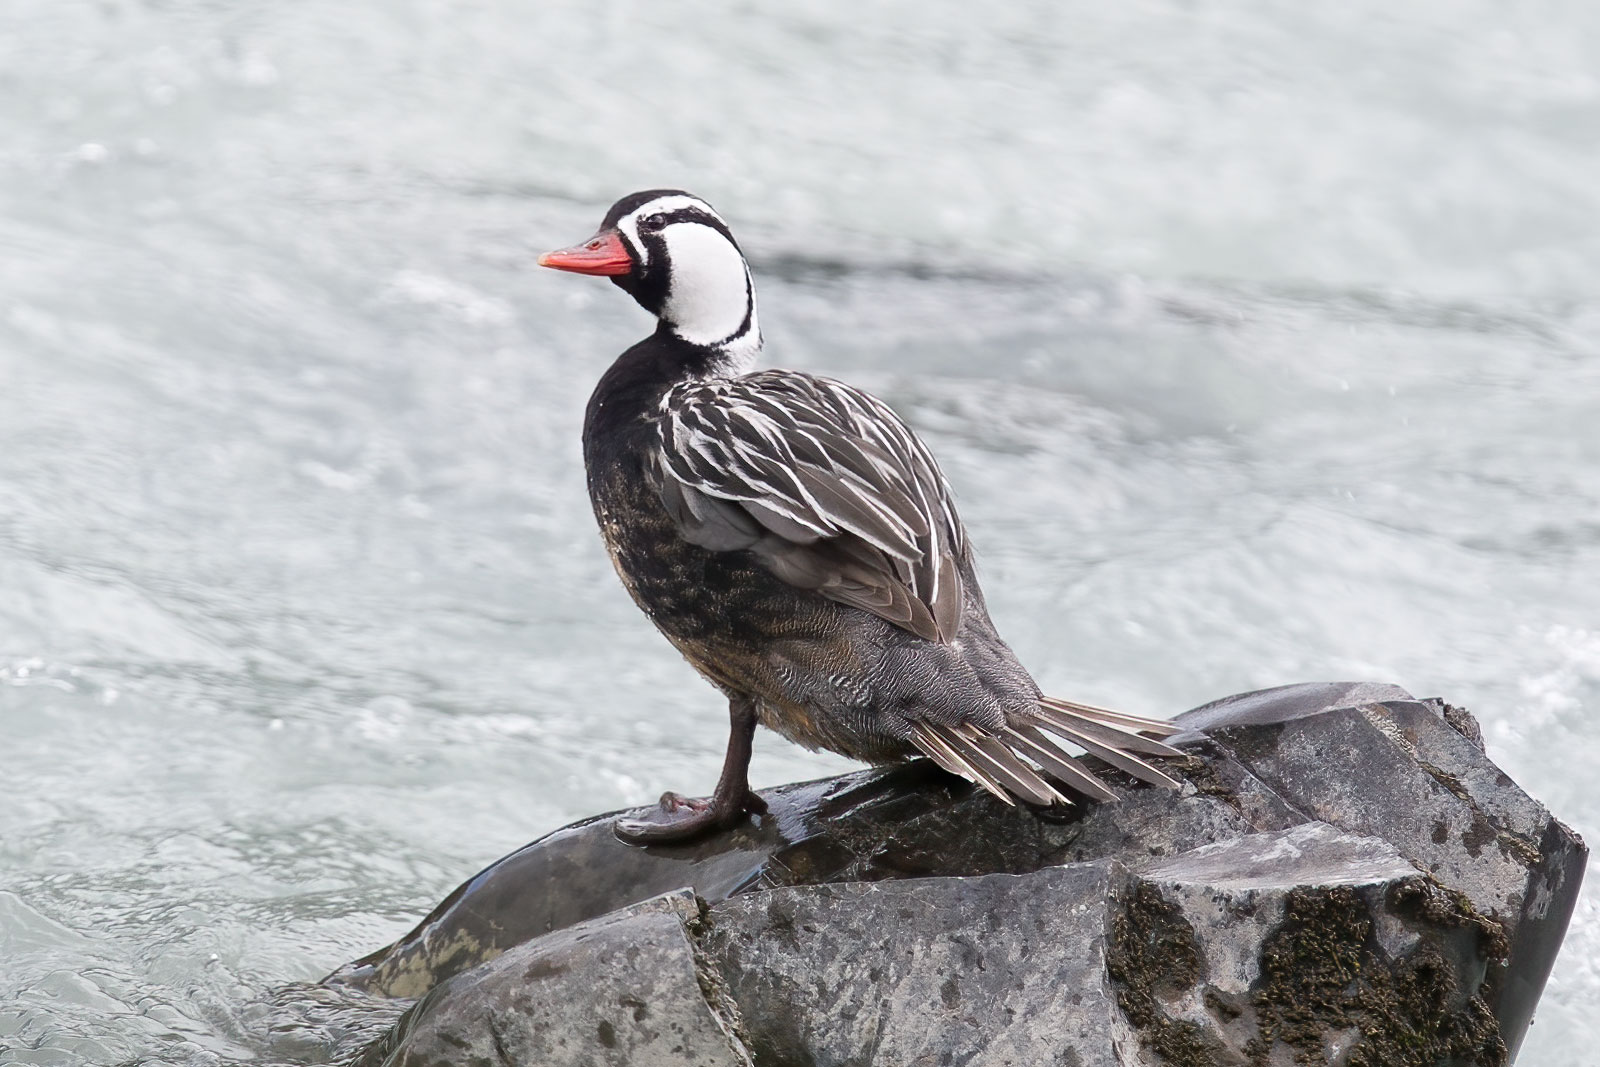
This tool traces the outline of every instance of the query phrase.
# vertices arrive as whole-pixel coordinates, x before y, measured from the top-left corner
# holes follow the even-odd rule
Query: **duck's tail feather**
[[[1021,760],[995,737],[969,724],[954,726],[926,721],[912,722],[912,743],[945,769],[980,784],[1010,806],[1016,797],[1041,807],[1066,802],[1066,797],[1049,785],[1034,768]]]
[[[1040,706],[1051,708],[1091,724],[1119,729],[1127,733],[1151,734],[1157,737],[1167,737],[1179,732],[1180,728],[1169,721],[1124,713],[1091,705],[1046,696],[1040,698]],[[1181,754],[1169,748],[1165,754]]]
[[[1182,758],[1185,754],[1157,739],[1178,732],[1170,723],[1043,696],[1033,722],[1017,723],[991,732],[970,723],[951,725],[923,720],[911,723],[911,742],[942,768],[979,784],[1009,805],[1017,799],[1042,807],[1069,801],[1051,782],[1051,778],[1094,800],[1113,801],[1119,796],[1069,754],[1045,730],[1143,781],[1168,788],[1179,788],[1179,782],[1135,754]]]

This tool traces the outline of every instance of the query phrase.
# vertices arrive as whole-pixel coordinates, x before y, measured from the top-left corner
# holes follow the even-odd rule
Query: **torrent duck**
[[[1166,723],[1045,696],[992,626],[974,571],[972,551],[948,485],[926,445],[885,402],[842,382],[790,370],[753,368],[762,345],[750,270],[725,220],[702,199],[674,189],[629,194],[612,206],[592,239],[539,257],[542,266],[609,278],[658,319],[656,332],[623,352],[603,375],[588,404],[582,436],[589,492],[606,547],[626,588],[643,611],[700,673],[728,697],[731,731],[722,774],[710,799],[665,795],[653,817],[619,821],[616,833],[635,844],[682,840],[766,810],[746,777],[757,722],[805,746],[879,764],[922,755],[1002,799],[1044,806],[1069,802],[1060,785],[1097,801],[1117,796],[1057,744],[1060,738],[1145,781],[1171,787],[1178,783],[1137,755],[1181,755],[1155,738],[1175,731]]]

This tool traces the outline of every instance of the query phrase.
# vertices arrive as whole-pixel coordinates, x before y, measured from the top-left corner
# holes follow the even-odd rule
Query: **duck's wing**
[[[676,386],[665,395],[658,425],[660,494],[684,539],[715,551],[751,550],[777,578],[869,612],[929,640],[949,642],[959,629],[963,602],[962,571],[968,557],[967,539],[946,482],[922,441],[885,403],[844,383],[791,371],[770,370],[735,378],[691,381]]]

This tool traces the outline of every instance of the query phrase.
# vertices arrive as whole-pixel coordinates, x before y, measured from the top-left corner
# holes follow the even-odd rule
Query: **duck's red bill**
[[[540,266],[583,274],[612,276],[627,274],[634,268],[632,258],[620,236],[614,230],[598,234],[583,244],[545,253],[537,259]]]

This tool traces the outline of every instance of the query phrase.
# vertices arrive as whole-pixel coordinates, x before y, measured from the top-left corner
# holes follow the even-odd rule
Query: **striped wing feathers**
[[[782,580],[872,612],[928,640],[949,641],[959,628],[962,598],[958,561],[965,559],[968,544],[945,482],[926,447],[892,410],[867,394],[837,381],[774,369],[732,379],[686,382],[666,393],[659,425],[662,500],[687,540],[714,550],[750,549]]]

